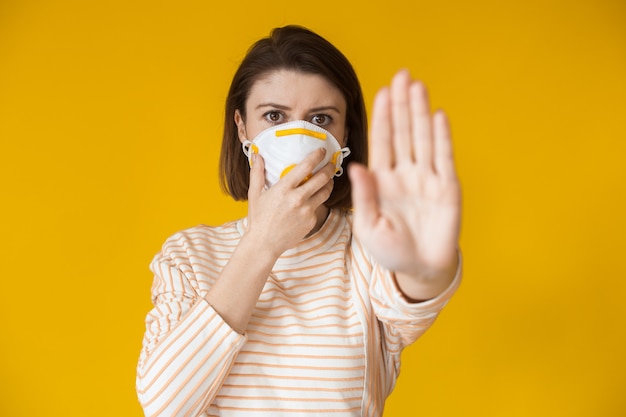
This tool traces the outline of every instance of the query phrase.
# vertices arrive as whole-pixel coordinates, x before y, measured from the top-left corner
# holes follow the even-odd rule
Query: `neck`
[[[320,205],[316,210],[316,215],[317,219],[316,224],[312,230],[308,233],[306,237],[308,237],[314,234],[321,229],[322,226],[325,222],[330,212],[330,209],[324,205]]]

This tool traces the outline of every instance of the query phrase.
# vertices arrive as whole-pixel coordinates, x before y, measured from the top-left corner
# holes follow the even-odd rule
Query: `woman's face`
[[[342,147],[346,145],[347,139],[346,116],[346,102],[341,92],[322,76],[289,70],[276,70],[257,80],[253,85],[246,103],[246,118],[245,123],[239,110],[235,111],[235,122],[237,126],[240,141],[253,140],[261,131],[276,125],[296,120],[304,120],[320,126],[328,131],[335,137]]]

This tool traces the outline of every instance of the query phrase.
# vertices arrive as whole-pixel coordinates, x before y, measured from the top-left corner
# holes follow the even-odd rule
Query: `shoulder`
[[[179,231],[166,239],[159,253],[155,258],[166,260],[170,263],[177,263],[182,260],[187,260],[191,257],[203,257],[217,250],[224,250],[231,246],[236,246],[241,237],[240,220],[217,226],[199,225]]]
[[[367,251],[362,245],[359,239],[355,234],[353,228],[353,211],[347,211],[343,213],[345,221],[345,226],[348,231],[350,235],[350,251],[355,258],[361,263],[367,264],[368,269],[371,269],[372,260],[370,256]]]
[[[349,225],[351,227],[352,227],[353,211],[351,210],[343,210],[339,212],[344,218]]]

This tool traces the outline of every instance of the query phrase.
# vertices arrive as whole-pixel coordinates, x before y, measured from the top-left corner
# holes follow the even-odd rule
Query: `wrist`
[[[394,272],[396,283],[406,299],[412,302],[428,300],[435,297],[444,291],[452,282],[455,278],[459,270],[460,264],[460,252],[457,251],[453,259],[448,263],[444,264],[440,267],[433,268],[429,267],[417,267],[413,273]]]
[[[254,229],[248,228],[243,235],[238,246],[238,251],[242,251],[254,258],[255,263],[268,264],[273,265],[286,249],[283,248],[275,242],[275,239],[268,239],[268,234]]]

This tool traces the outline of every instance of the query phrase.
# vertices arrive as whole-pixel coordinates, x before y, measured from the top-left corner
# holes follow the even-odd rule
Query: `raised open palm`
[[[375,99],[371,130],[371,145],[369,169],[359,164],[351,164],[350,177],[353,185],[354,221],[354,232],[374,258],[385,267],[399,274],[415,277],[426,278],[452,274],[456,268],[461,208],[460,188],[454,165],[450,133],[446,116],[441,110],[431,115],[426,90],[420,82],[411,80],[408,71],[402,70],[395,75],[390,88],[382,88]]]

